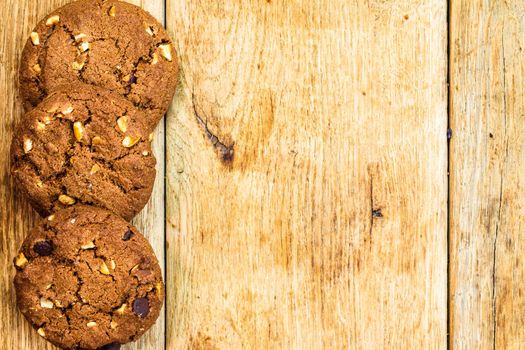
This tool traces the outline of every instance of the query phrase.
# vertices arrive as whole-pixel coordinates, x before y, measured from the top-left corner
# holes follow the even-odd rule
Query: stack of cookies
[[[167,110],[175,91],[178,75],[176,55],[170,39],[161,25],[149,14],[136,6],[115,0],[81,0],[69,4],[48,15],[34,29],[23,51],[20,72],[20,91],[27,111],[15,130],[12,145],[12,175],[17,186],[38,213],[45,217],[28,235],[14,261],[17,271],[14,281],[19,309],[43,338],[64,349],[119,349],[120,345],[135,340],[154,324],[163,305],[164,289],[160,267],[149,242],[129,222],[144,206],[150,198],[156,173],[155,168],[156,160],[151,150],[152,132]]]

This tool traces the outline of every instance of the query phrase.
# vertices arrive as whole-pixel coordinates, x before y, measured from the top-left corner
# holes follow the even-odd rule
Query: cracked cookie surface
[[[151,151],[151,132],[143,117],[144,112],[138,110],[128,101],[114,92],[90,85],[78,84],[74,86],[65,86],[59,87],[35,108],[24,116],[15,131],[11,146],[12,162],[11,171],[17,186],[28,198],[33,207],[43,216],[51,214],[55,210],[75,204],[89,204],[108,209],[130,220],[141,210],[150,198],[156,173],[155,167],[156,161]]]
[[[113,0],[80,0],[66,5],[47,16],[39,23],[31,34],[23,50],[20,71],[20,88],[26,110],[33,108],[59,85],[83,83],[100,86],[116,92],[125,97],[137,107],[149,111],[144,115],[152,129],[165,114],[174,94],[178,77],[178,69],[177,56],[169,37],[160,23],[148,13],[135,5]]]
[[[164,290],[160,268],[151,246],[137,229],[116,215],[99,208],[77,205],[57,212],[51,216],[40,221],[27,237],[14,261],[17,272],[14,280],[18,307],[41,336],[56,345],[65,349],[103,349],[107,348],[116,349],[121,344],[136,340],[155,323],[163,304]]]

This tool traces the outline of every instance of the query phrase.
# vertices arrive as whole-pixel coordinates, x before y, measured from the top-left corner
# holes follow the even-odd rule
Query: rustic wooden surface
[[[167,24],[175,39],[184,75],[181,90],[167,120],[167,251],[168,283],[167,344],[169,349],[444,349],[447,342],[447,86],[447,5],[445,1],[358,1],[336,0],[300,1],[214,1],[168,0]]]
[[[24,199],[19,197],[14,190],[9,174],[9,148],[14,125],[23,113],[17,90],[17,75],[19,60],[23,46],[32,29],[40,19],[56,8],[71,1],[69,0],[1,0],[0,5],[0,94],[4,102],[0,104],[0,172],[0,252],[0,266],[4,267],[0,278],[0,350],[27,350],[56,349],[40,337],[17,310],[15,304],[15,295],[12,281],[15,271],[12,262],[26,234],[38,216],[29,207]],[[161,122],[155,133],[153,150],[157,158],[157,178],[151,199],[142,212],[132,221],[149,240],[164,269],[165,235],[164,176],[165,172],[164,145],[164,122]],[[164,314],[161,314],[157,323],[140,341],[126,347],[126,349],[163,349],[165,345],[165,327]],[[165,4],[163,0],[135,0],[129,1],[146,9],[164,23]]]
[[[525,208],[522,202],[525,195],[525,177],[523,170],[525,163],[525,103],[524,99],[525,43],[525,2],[518,0],[500,1],[454,0],[451,7],[450,68],[450,88],[451,94],[450,121],[454,134],[451,144],[450,163],[450,346],[456,349],[523,349],[525,341],[525,273],[523,261],[525,234]]]
[[[317,0],[313,1],[257,0],[244,1],[134,0],[167,25],[179,53],[183,75],[172,108],[156,133],[155,150],[158,160],[158,176],[153,198],[134,223],[146,234],[166,270],[167,294],[166,314],[142,340],[124,349],[445,349],[520,349],[525,341],[525,270],[522,262],[524,177],[520,171],[525,162],[524,81],[525,5],[522,1],[414,0]],[[4,0],[0,2],[0,90],[4,102],[0,106],[0,264],[7,267],[0,277],[0,350],[53,349],[32,330],[14,306],[12,259],[37,216],[14,191],[8,172],[9,148],[13,127],[22,114],[16,80],[20,51],[32,27],[47,13],[70,0]],[[446,133],[448,119],[453,132],[448,155]],[[448,66],[450,85],[446,86]]]

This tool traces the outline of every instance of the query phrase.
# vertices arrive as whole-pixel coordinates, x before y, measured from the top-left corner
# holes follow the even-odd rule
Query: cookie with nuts
[[[116,215],[100,208],[78,205],[61,210],[39,222],[26,238],[14,263],[17,270],[14,281],[18,307],[40,335],[57,346],[66,349],[118,349],[120,345],[137,339],[155,323],[163,304],[164,289],[160,267],[151,246],[138,230]]]
[[[25,115],[15,130],[11,146],[12,162],[11,171],[17,186],[28,198],[33,207],[43,216],[49,215],[55,210],[80,203],[106,208],[130,220],[145,206],[151,194],[156,173],[155,167],[156,161],[150,146],[152,135],[144,116],[145,112],[134,107],[132,103],[116,93],[102,88],[89,85],[79,84],[73,86],[65,86],[59,87],[36,107]]]
[[[156,125],[165,113],[173,97],[178,79],[178,69],[177,56],[170,39],[162,25],[149,14],[137,6],[116,0],[82,0],[70,3],[46,16],[31,33],[23,50],[20,69],[20,87],[26,111],[34,107],[59,85],[85,83],[100,86],[114,91],[128,99],[137,107],[149,111],[144,116],[152,128]]]

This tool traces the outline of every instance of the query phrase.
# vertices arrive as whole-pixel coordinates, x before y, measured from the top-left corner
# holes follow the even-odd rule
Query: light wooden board
[[[450,189],[450,324],[451,349],[522,349],[525,345],[525,270],[523,262],[525,235],[525,208],[522,203],[525,195],[525,176],[523,171],[525,164],[525,109],[524,92],[525,54],[523,50],[525,43],[525,3],[519,0],[499,1],[452,0],[451,5],[450,87],[451,91],[450,123],[455,135],[451,143],[450,164],[451,168]]]
[[[213,1],[167,0],[167,12],[163,0],[133,0],[167,23],[179,51],[184,77],[167,122],[167,239],[168,323],[162,318],[140,342],[126,349],[163,349],[165,335],[168,349],[253,348],[445,348],[447,311],[446,260],[447,210],[446,85],[446,3],[442,1],[327,1]],[[524,129],[523,83],[524,3],[514,0],[495,2],[450,0],[450,122],[453,133],[450,152],[450,339],[450,349],[520,348],[525,340],[522,249],[524,213],[521,206]],[[5,100],[0,106],[0,179],[0,263],[8,269],[0,278],[0,349],[52,349],[33,332],[14,306],[12,258],[36,217],[22,198],[16,197],[8,173],[8,150],[14,124],[22,114],[15,77],[22,46],[30,30],[41,17],[69,0],[7,0],[0,2],[0,91]],[[164,124],[159,125],[154,147],[159,161],[157,182],[151,202],[134,222],[147,236],[164,265]],[[233,144],[233,160],[223,156]]]
[[[217,1],[167,0],[167,24],[177,44],[184,76],[180,91],[167,120],[167,252],[168,287],[167,345],[169,349],[440,349],[446,348],[447,316],[447,49],[447,5],[445,1],[318,0],[314,1]]]
[[[15,273],[12,261],[29,229],[32,227],[37,216],[29,207],[24,199],[15,193],[9,174],[9,148],[14,125],[23,113],[17,90],[17,72],[22,48],[31,30],[41,18],[56,8],[71,1],[68,0],[48,0],[44,1],[26,0],[1,0],[0,6],[0,91],[3,101],[0,105],[0,198],[0,264],[5,272],[0,274],[0,350],[23,350],[56,349],[42,340],[17,310],[15,304],[15,296],[12,280]],[[132,221],[148,238],[163,268],[164,264],[164,175],[165,171],[164,148],[164,122],[161,122],[155,133],[153,150],[157,158],[157,177],[151,200],[139,216]],[[140,341],[126,347],[126,349],[163,349],[165,338],[164,315],[163,313],[155,325]],[[164,0],[135,0],[131,2],[144,8],[164,23]]]

